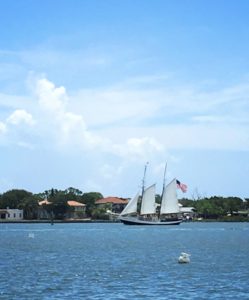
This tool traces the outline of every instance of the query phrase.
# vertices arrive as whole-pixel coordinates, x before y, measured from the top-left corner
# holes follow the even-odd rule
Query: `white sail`
[[[178,203],[177,195],[176,190],[177,188],[176,183],[176,179],[173,179],[166,187],[164,190],[162,198],[160,214],[163,215],[161,214],[179,213],[180,211]]]
[[[120,215],[132,214],[133,213],[137,212],[137,204],[139,196],[139,191],[134,198],[132,198],[125,207],[123,211],[122,211]]]
[[[155,214],[156,212],[155,195],[155,184],[154,184],[146,189],[145,190],[142,199],[141,210],[140,214],[142,215],[149,214]]]

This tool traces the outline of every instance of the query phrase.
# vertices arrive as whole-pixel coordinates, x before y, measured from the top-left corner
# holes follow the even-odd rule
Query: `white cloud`
[[[84,119],[90,128],[104,129],[110,127],[120,126],[135,127],[141,124],[150,126],[156,123],[163,125],[168,124],[180,123],[184,124],[192,122],[225,123],[232,122],[236,125],[249,119],[247,95],[249,88],[249,84],[239,85],[229,89],[206,90],[200,87],[192,88],[194,87],[178,86],[170,87],[168,81],[161,82],[161,84],[154,83],[155,78],[151,77],[143,78],[137,78],[128,80],[108,88],[87,90],[82,90],[74,95],[71,99],[73,103],[73,109],[84,116]],[[139,84],[148,80],[148,84],[143,85]]]
[[[3,108],[6,110],[14,110],[19,109],[21,102],[22,107],[28,107],[32,106],[31,100],[27,97],[16,95],[7,94],[3,93],[0,93],[0,102],[1,108]]]
[[[65,89],[64,87],[60,87],[56,88],[54,84],[45,78],[37,80],[36,85],[36,92],[38,96],[40,106],[49,112],[58,114],[64,111],[68,100]]]
[[[67,107],[70,103],[69,98],[64,87],[55,88],[55,85],[46,79],[39,79],[37,82],[37,87],[36,91],[41,109],[47,113],[46,118],[50,118],[50,124],[57,128],[54,132],[59,139],[59,143],[62,144],[71,146],[76,144],[86,149],[93,149],[96,151],[101,151],[107,153],[111,153],[123,157],[138,158],[143,159],[154,152],[162,151],[162,146],[155,139],[146,137],[138,138],[128,138],[126,142],[121,141],[115,142],[110,138],[106,138],[101,135],[95,134],[88,129],[82,115],[68,111]],[[97,105],[91,113],[90,115],[93,115],[95,111],[101,108]],[[114,99],[110,96],[111,101]]]
[[[202,115],[192,117],[191,120],[195,122],[205,123],[209,124],[209,123],[213,124],[217,123],[224,124],[238,124],[236,125],[243,123],[246,125],[249,124],[249,116],[246,116],[247,112],[243,113],[242,111],[240,114],[240,115],[229,116],[225,115]]]
[[[7,123],[14,125],[17,125],[21,123],[24,123],[28,125],[34,125],[35,122],[31,114],[27,112],[23,109],[17,109],[19,110],[15,110],[7,119]]]
[[[200,149],[207,150],[205,149],[214,150],[249,150],[249,135],[247,127],[222,124],[210,124],[207,127],[205,124],[193,125],[192,124],[186,125],[182,124],[180,125],[176,125],[164,126],[157,129],[158,139],[160,134],[164,134],[167,139],[165,139],[165,147],[172,150],[175,149]],[[156,130],[154,127],[154,133]]]
[[[140,160],[144,161],[151,157],[154,153],[163,152],[164,148],[156,139],[147,137],[144,137],[140,138],[130,138],[124,143],[118,144],[114,144],[113,147],[114,153],[126,158]]]
[[[166,87],[148,88],[136,87],[136,82],[156,81],[154,76],[128,81],[127,87],[121,85],[111,88],[101,90],[97,89],[80,91],[72,96],[68,95],[65,86],[58,87],[46,78],[35,80],[35,92],[39,105],[33,104],[31,108],[32,114],[23,109],[16,109],[7,119],[7,123],[16,125],[23,123],[30,125],[34,125],[34,119],[32,115],[36,116],[36,131],[31,132],[34,136],[39,137],[39,144],[49,140],[60,149],[76,149],[79,153],[81,150],[111,155],[130,161],[135,160],[140,162],[149,160],[156,156],[161,159],[170,155],[167,150],[178,149],[248,149],[248,121],[243,93],[248,90],[244,85],[209,93],[187,88],[183,89],[170,89]],[[235,99],[237,94],[236,109],[230,111],[230,116],[221,110],[226,109],[225,102],[228,108],[235,105],[228,95]],[[6,124],[0,122],[0,132],[6,132],[7,128]],[[133,86],[129,89],[131,81]],[[25,140],[26,145],[29,141]]]
[[[203,122],[211,123],[224,121],[224,117],[219,116],[207,115],[199,115],[201,116],[196,116],[192,117],[192,120],[195,121],[205,123]]]
[[[0,122],[0,134],[2,134],[6,133],[7,129],[6,125],[2,122]]]
[[[100,89],[92,90],[82,90],[73,96],[72,100],[75,106],[75,110],[80,111],[89,126],[102,126],[106,124],[112,126],[122,123],[143,120],[156,114],[159,106],[158,101],[154,101],[161,98],[157,91],[148,91],[129,89],[124,88],[118,89],[115,87],[109,87],[111,88],[99,90]]]
[[[106,193],[120,193],[126,197],[140,184],[133,179],[139,179],[143,170],[143,166],[146,161],[150,162],[148,182],[161,182],[165,162],[170,163],[167,178],[175,176],[175,167],[185,159],[183,152],[174,150],[249,150],[249,134],[246,104],[243,99],[241,89],[238,95],[238,104],[230,100],[227,91],[225,97],[223,91],[201,93],[193,89],[177,90],[162,88],[145,88],[136,86],[136,79],[132,84],[131,88],[124,86],[102,89],[94,89],[77,93],[72,97],[63,86],[57,86],[46,78],[34,80],[35,97],[30,97],[29,102],[21,102],[23,109],[18,109],[18,98],[13,105],[3,110],[2,115],[6,122],[0,122],[0,133],[9,133],[0,138],[4,144],[10,143],[21,148],[24,153],[25,149],[32,150],[29,155],[36,155],[37,149],[46,149],[55,154],[59,153],[59,159],[66,157],[72,166],[78,166],[82,173],[75,169],[77,179],[86,191],[96,190]],[[11,126],[21,124],[30,125],[34,124],[35,119],[35,127]],[[137,82],[146,82],[149,78]]]
[[[25,148],[30,150],[34,150],[35,149],[34,145],[31,144],[23,141],[19,141],[18,143],[17,141],[17,145],[22,148]]]
[[[85,122],[82,115],[72,112],[68,110],[68,106],[72,104],[69,100],[69,98],[64,87],[57,87],[51,82],[45,78],[37,80],[36,88],[36,92],[41,110],[42,110],[44,119],[47,119],[50,128],[48,130],[51,134],[53,133],[55,137],[59,144],[59,147],[75,147],[75,145],[81,148],[94,148],[98,147],[108,149],[105,145],[110,142],[99,136],[94,134],[88,130]]]
[[[112,89],[82,91],[72,97],[68,96],[64,87],[57,87],[46,79],[38,80],[37,93],[41,108],[51,115],[54,123],[55,133],[59,138],[59,142],[65,145],[69,144],[110,154],[130,160],[146,161],[156,155],[164,158],[167,149],[248,149],[247,123],[241,124],[242,120],[247,121],[246,112],[240,112],[238,104],[236,112],[232,111],[233,115],[225,115],[221,109],[225,107],[224,103],[232,106],[234,101],[230,101],[228,90],[201,93],[196,90],[187,88],[175,91],[164,88],[142,90],[136,89],[116,88]],[[242,99],[241,92],[247,90],[243,85],[242,90],[238,88],[231,89],[232,99],[236,90],[238,99]],[[86,124],[91,125],[92,130],[88,128]],[[196,115],[197,111],[205,114]],[[212,113],[219,110],[220,114]],[[234,126],[228,126],[232,121]],[[145,127],[144,122],[149,122]],[[70,105],[71,111],[67,110]],[[157,124],[158,116],[160,120]],[[184,115],[185,119],[180,116]],[[209,123],[208,127],[204,126]]]
[[[112,179],[119,175],[122,171],[122,167],[117,167],[117,168],[112,165],[108,164],[104,164],[100,169],[100,173],[103,178],[107,180]]]

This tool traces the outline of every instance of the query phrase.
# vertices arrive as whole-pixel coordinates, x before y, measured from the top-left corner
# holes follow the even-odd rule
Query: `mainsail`
[[[177,195],[176,190],[176,179],[173,179],[165,188],[163,192],[161,205],[160,214],[162,215],[164,214],[179,213],[180,211],[178,203]]]
[[[155,184],[152,185],[146,189],[145,189],[142,197],[142,201],[140,214],[143,215],[150,214],[154,214],[156,213],[155,196]]]
[[[135,197],[130,200],[124,209],[121,213],[120,215],[123,215],[135,213],[137,212],[137,204],[139,197],[139,192],[138,192]]]

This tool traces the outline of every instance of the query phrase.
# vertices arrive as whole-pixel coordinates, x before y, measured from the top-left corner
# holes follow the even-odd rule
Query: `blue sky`
[[[249,1],[197,1],[135,0],[131,1],[63,0],[44,1],[14,0],[0,2],[0,143],[1,159],[0,192],[15,188],[23,188],[35,193],[51,188],[65,189],[70,186],[78,188],[84,192],[99,191],[105,196],[132,197],[140,187],[144,164],[149,161],[146,184],[157,182],[157,192],[161,192],[164,163],[168,163],[167,180],[176,177],[188,185],[188,193],[180,196],[194,197],[214,195],[248,197],[249,152]]]

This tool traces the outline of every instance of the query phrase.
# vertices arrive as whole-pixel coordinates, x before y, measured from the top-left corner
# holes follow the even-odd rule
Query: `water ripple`
[[[103,299],[158,299],[248,299],[248,293],[249,263],[248,259],[249,245],[249,224],[241,223],[232,224],[220,223],[185,223],[175,227],[131,227],[120,224],[55,224],[52,229],[49,224],[16,224],[0,225],[1,254],[0,267],[0,299],[4,300],[69,299],[67,298],[92,300]],[[181,265],[177,263],[178,256],[182,251],[191,253],[191,264]],[[34,233],[34,238],[28,238],[28,233]]]

